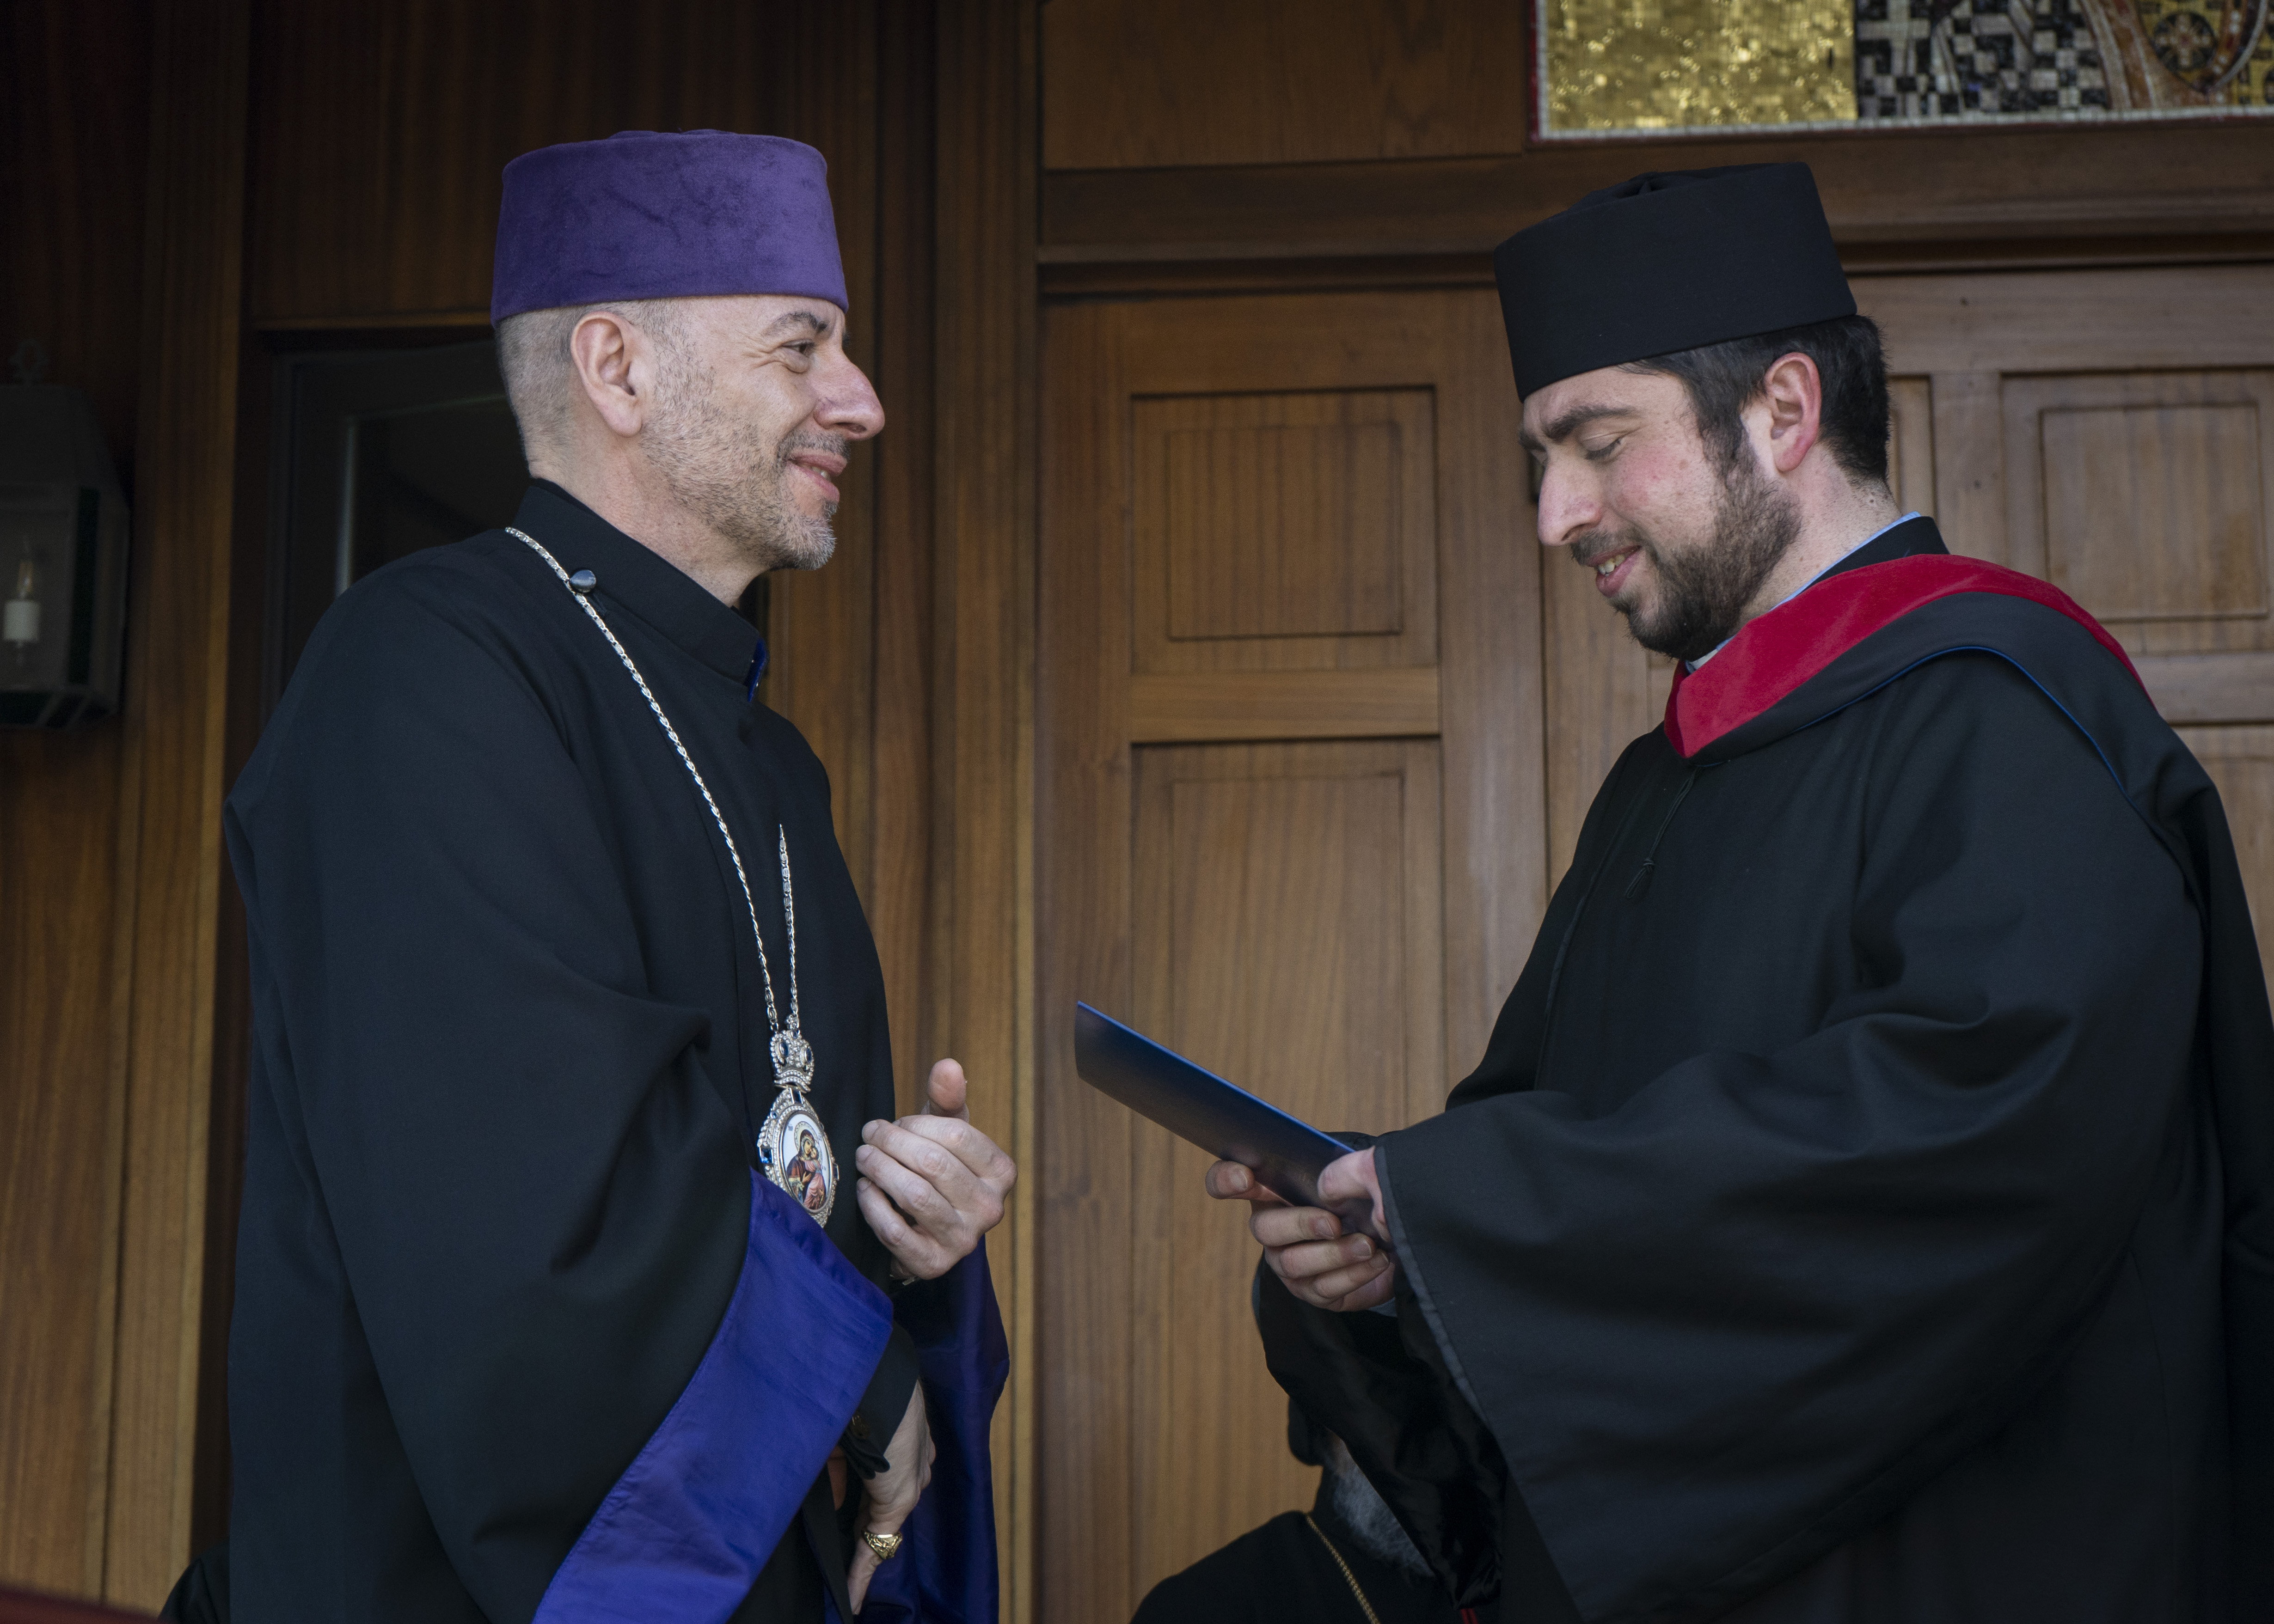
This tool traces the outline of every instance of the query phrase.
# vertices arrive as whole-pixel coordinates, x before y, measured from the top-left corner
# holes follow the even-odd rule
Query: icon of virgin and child
[[[798,1131],[797,1153],[786,1168],[783,1186],[794,1199],[799,1200],[809,1213],[819,1214],[828,1204],[830,1181],[828,1170],[820,1155],[812,1128],[802,1125]]]

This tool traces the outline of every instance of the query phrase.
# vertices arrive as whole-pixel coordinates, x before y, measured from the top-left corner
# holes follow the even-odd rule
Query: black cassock
[[[1335,1508],[1331,1478],[1323,1478],[1311,1513],[1284,1512],[1154,1586],[1141,1603],[1130,1624],[1465,1624],[1440,1587],[1373,1554],[1360,1545]]]
[[[1379,1166],[1401,1270],[1397,1318],[1308,1310],[1266,1275],[1261,1312],[1271,1367],[1305,1409],[1339,1433],[1463,1601],[1498,1595],[1503,1620],[1822,1621],[2257,1620],[2274,1616],[2266,1546],[2274,1544],[2274,1028],[2227,830],[2210,783],[2096,632],[2004,573],[1947,557],[1929,520],[1891,530],[1686,679],[1663,728],[1630,745],[1601,790],[1482,1063],[1436,1117],[1381,1139]]]
[[[798,1003],[841,1180],[824,1240],[787,1196],[752,1185],[752,1140],[775,1093],[757,954],[726,846],[644,695],[561,580],[524,543],[497,531],[395,565],[350,591],[323,620],[228,808],[230,851],[249,909],[258,1039],[230,1358],[233,1609],[238,1620],[527,1620],[635,1457],[647,1477],[689,1476],[651,1530],[687,1550],[605,1554],[636,1596],[644,1560],[683,1576],[703,1564],[694,1530],[724,1462],[699,1461],[708,1428],[689,1373],[769,1357],[810,1382],[761,1433],[801,1475],[775,1488],[787,1531],[736,1556],[750,1529],[724,1528],[712,1566],[763,1568],[734,1618],[818,1620],[826,1591],[843,1612],[844,1536],[818,1465],[855,1399],[855,1453],[888,1439],[916,1378],[915,1355],[881,1291],[889,1261],[854,1199],[850,1161],[865,1120],[895,1114],[880,965],[832,831],[825,774],[794,728],[749,696],[754,632],[690,579],[553,486],[538,485],[516,521],[573,570],[598,575],[592,596],[696,758],[742,853],[783,1019],[792,990],[776,837],[786,837],[794,884]],[[719,1353],[764,1220],[819,1295],[775,1304],[749,1286],[737,1348]],[[874,1320],[868,1364],[832,1370],[834,1324],[813,1307],[831,1289]],[[545,1616],[592,1617],[591,1599],[564,1578]],[[654,1463],[674,1415],[677,1465]]]

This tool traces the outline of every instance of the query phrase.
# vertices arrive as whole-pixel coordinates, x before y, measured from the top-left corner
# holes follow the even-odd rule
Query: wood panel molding
[[[106,1599],[154,1609],[190,1554],[219,898],[223,861],[221,820],[226,726],[230,548],[243,255],[244,179],[250,46],[249,0],[162,0],[155,9],[144,349],[147,358],[139,425],[129,692],[122,718],[127,767],[122,791],[120,975],[127,1001],[117,1332],[102,1592]]]
[[[2221,266],[1870,277],[1855,285],[1858,306],[1884,328],[1890,371],[1901,373],[1983,373],[1986,370],[2108,372],[2203,367],[2210,357],[2230,357],[2229,365],[2263,364],[2266,340],[2235,322],[2237,312],[2263,309],[2274,285],[2274,265],[2253,263]],[[1943,410],[1943,387],[1935,383],[1937,410]]]
[[[112,721],[70,735],[21,729],[0,738],[0,1584],[91,1596],[102,1591],[116,1327],[124,1042],[118,969],[123,727]],[[86,391],[123,476],[131,480],[142,368],[140,258],[149,169],[147,6],[143,0],[26,0],[0,13],[0,128],[17,159],[0,166],[0,194],[11,227],[0,252],[0,300],[18,337],[38,338],[53,365],[49,381]]]
[[[1037,78],[1035,7],[1024,0],[942,0],[936,9],[937,126],[935,560],[936,663],[935,783],[945,831],[934,864],[943,933],[937,960],[937,1052],[957,1055],[973,1078],[973,1119],[1012,1151],[1023,1170],[1010,1214],[989,1246],[1013,1348],[1013,1373],[992,1432],[1005,1618],[1024,1624],[1036,1619],[1036,1228],[1043,1181],[1037,1168],[1035,961],[1035,549],[1036,316],[1033,241]]]
[[[2260,723],[2274,713],[2274,651],[2249,653],[2135,655],[2133,663],[2159,712],[2172,725]]]
[[[1041,252],[1052,263],[1485,253],[1511,233],[1638,170],[1793,161],[1811,163],[1842,251],[1870,245],[2102,242],[2101,252],[2124,252],[2117,239],[2195,236],[2210,252],[2223,241],[2274,231],[2274,143],[2229,129],[2194,127],[1874,132],[1784,138],[1624,142],[1541,148],[1514,156],[1050,172],[1042,184]]]
[[[1410,157],[1519,152],[1523,147],[1524,99],[1508,93],[1511,77],[1520,77],[1525,41],[1522,9],[1509,4],[1449,5],[1414,0],[1321,5],[1321,0],[1268,0],[1229,8],[1208,0],[1055,0],[1043,10],[1043,165],[1049,169]]]
[[[1133,675],[1129,684],[1129,738],[1135,743],[1428,736],[1440,733],[1440,676],[1436,667],[1370,670],[1157,673]]]

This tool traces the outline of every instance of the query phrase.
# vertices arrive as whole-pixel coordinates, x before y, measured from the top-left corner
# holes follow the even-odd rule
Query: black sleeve
[[[841,1441],[848,1460],[862,1478],[875,1477],[888,1466],[886,1449],[906,1412],[919,1376],[919,1358],[911,1335],[896,1321],[884,1354]]]
[[[338,606],[320,657],[305,662],[277,723],[289,733],[231,801],[231,842],[273,1015],[267,1061],[327,1215],[395,1428],[442,1545],[467,1589],[493,1620],[528,1620],[580,1530],[681,1393],[717,1329],[745,1253],[750,1180],[735,1124],[701,1061],[706,1015],[651,996],[620,873],[537,677],[432,573],[372,583]]]
[[[1339,1436],[1433,1568],[1444,1590],[1463,1606],[1489,1598],[1501,1589],[1500,1545],[1508,1485],[1499,1448],[1483,1423],[1447,1378],[1427,1332],[1403,1289],[1397,1319],[1370,1312],[1339,1313],[1311,1307],[1293,1297],[1267,1265],[1258,1263],[1256,1313],[1270,1372],[1311,1420]]]
[[[2089,740],[2004,662],[1954,656],[1905,679],[1870,757],[1867,827],[1827,832],[1826,882],[1849,892],[1862,983],[1839,994],[1817,1031],[1776,1053],[1700,1052],[1670,1067],[1608,1115],[1584,1116],[1560,1093],[1502,1093],[1383,1139],[1380,1153],[1396,1247],[1451,1372],[1486,1417],[1573,1594],[1588,1615],[1635,1613],[1761,1588],[1852,1535],[1998,1428],[2054,1368],[2118,1268],[2183,1106],[2202,951],[2180,871],[2127,801]],[[1701,922],[1695,951],[1743,953]]]

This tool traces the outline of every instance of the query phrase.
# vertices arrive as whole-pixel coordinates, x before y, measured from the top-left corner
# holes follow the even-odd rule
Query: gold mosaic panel
[[[2274,31],[2267,27],[2265,0],[2229,0],[2225,4],[2192,0],[2099,0],[2103,24],[2124,72],[2123,85],[2132,106],[2222,106],[2238,109],[2263,109],[2274,102]]]
[[[2274,116],[2274,0],[1533,0],[1536,137],[1548,140],[1744,130]]]
[[[1853,0],[1541,0],[1543,95],[1547,127],[1558,132],[1653,130],[1853,120],[1856,116]]]

